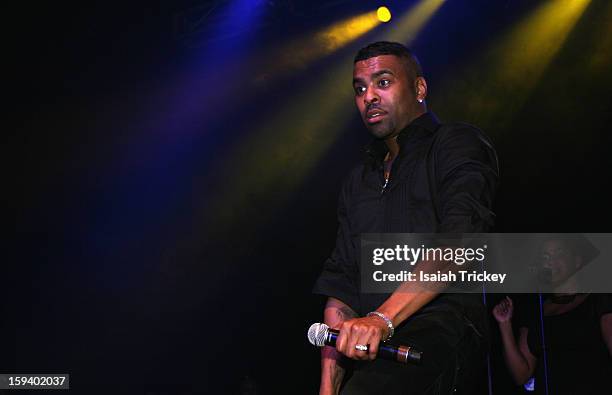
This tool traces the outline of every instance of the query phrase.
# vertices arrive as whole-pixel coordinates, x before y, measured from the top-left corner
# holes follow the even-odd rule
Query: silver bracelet
[[[376,316],[384,320],[387,325],[389,329],[389,334],[385,340],[385,341],[390,339],[393,336],[394,332],[394,327],[392,322],[388,317],[381,313],[377,311],[372,311],[374,312],[370,312],[365,316],[369,317],[372,316]]]

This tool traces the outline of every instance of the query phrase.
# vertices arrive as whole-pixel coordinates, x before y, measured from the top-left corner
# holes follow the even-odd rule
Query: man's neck
[[[421,116],[427,112],[425,108],[421,111],[415,116],[408,121],[403,127],[398,130],[400,131],[384,140],[389,150],[389,153],[387,159],[392,161],[396,158],[399,153],[400,148],[399,144],[397,140],[399,133],[410,125],[413,121]]]
[[[389,153],[386,159],[391,161],[395,159],[399,153],[400,148],[399,144],[397,140],[397,136],[386,138],[385,143],[389,149]]]

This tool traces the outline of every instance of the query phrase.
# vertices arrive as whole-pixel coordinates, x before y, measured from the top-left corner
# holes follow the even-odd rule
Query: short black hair
[[[397,42],[379,41],[370,44],[358,51],[354,59],[354,63],[374,57],[385,55],[393,55],[405,61],[408,69],[409,76],[413,79],[423,76],[422,68],[415,54],[402,44]]]

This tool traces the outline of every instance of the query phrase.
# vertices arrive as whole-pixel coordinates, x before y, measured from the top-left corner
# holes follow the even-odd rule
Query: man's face
[[[373,135],[378,138],[394,137],[415,118],[423,112],[417,102],[415,82],[409,77],[405,62],[394,55],[381,55],[354,63],[353,81],[356,105],[366,126]]]

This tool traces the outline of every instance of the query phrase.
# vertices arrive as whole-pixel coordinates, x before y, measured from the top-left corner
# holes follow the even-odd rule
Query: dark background
[[[316,393],[318,382],[318,353],[306,340],[307,326],[321,319],[323,301],[309,291],[335,241],[335,203],[342,178],[359,159],[368,135],[348,100],[343,122],[332,119],[312,138],[321,139],[322,152],[315,154],[317,145],[288,140],[281,153],[265,148],[288,136],[294,124],[310,122],[330,102],[328,95],[302,101],[304,119],[284,118],[270,141],[259,137],[269,122],[314,85],[326,82],[321,76],[378,36],[376,30],[289,74],[273,69],[279,45],[342,19],[377,7],[378,2],[308,1],[251,2],[267,9],[257,22],[226,23],[214,13],[186,34],[179,17],[215,5],[217,12],[232,2],[154,1],[27,4],[7,11],[5,59],[6,145],[4,198],[11,228],[3,270],[0,372],[71,373],[71,393],[148,393],[152,394],[237,393],[254,386],[259,393]],[[512,90],[480,79],[495,63],[481,57],[538,5],[531,1],[447,1],[410,44],[422,61],[430,87],[430,106],[442,119],[471,121],[486,130],[497,145],[503,178],[496,206],[498,232],[609,232],[610,104],[610,30],[612,10],[606,1],[592,1],[545,72],[510,117],[503,106],[499,119],[481,119],[461,106],[485,83],[496,98],[514,95]],[[300,151],[298,165],[313,160],[307,171],[295,173],[291,157]],[[413,2],[387,2],[396,16],[402,14]],[[271,166],[252,169],[244,153]],[[335,135],[331,144],[320,136]],[[350,98],[350,73],[345,84]],[[599,66],[591,67],[596,52]],[[500,373],[499,394],[505,382]]]

